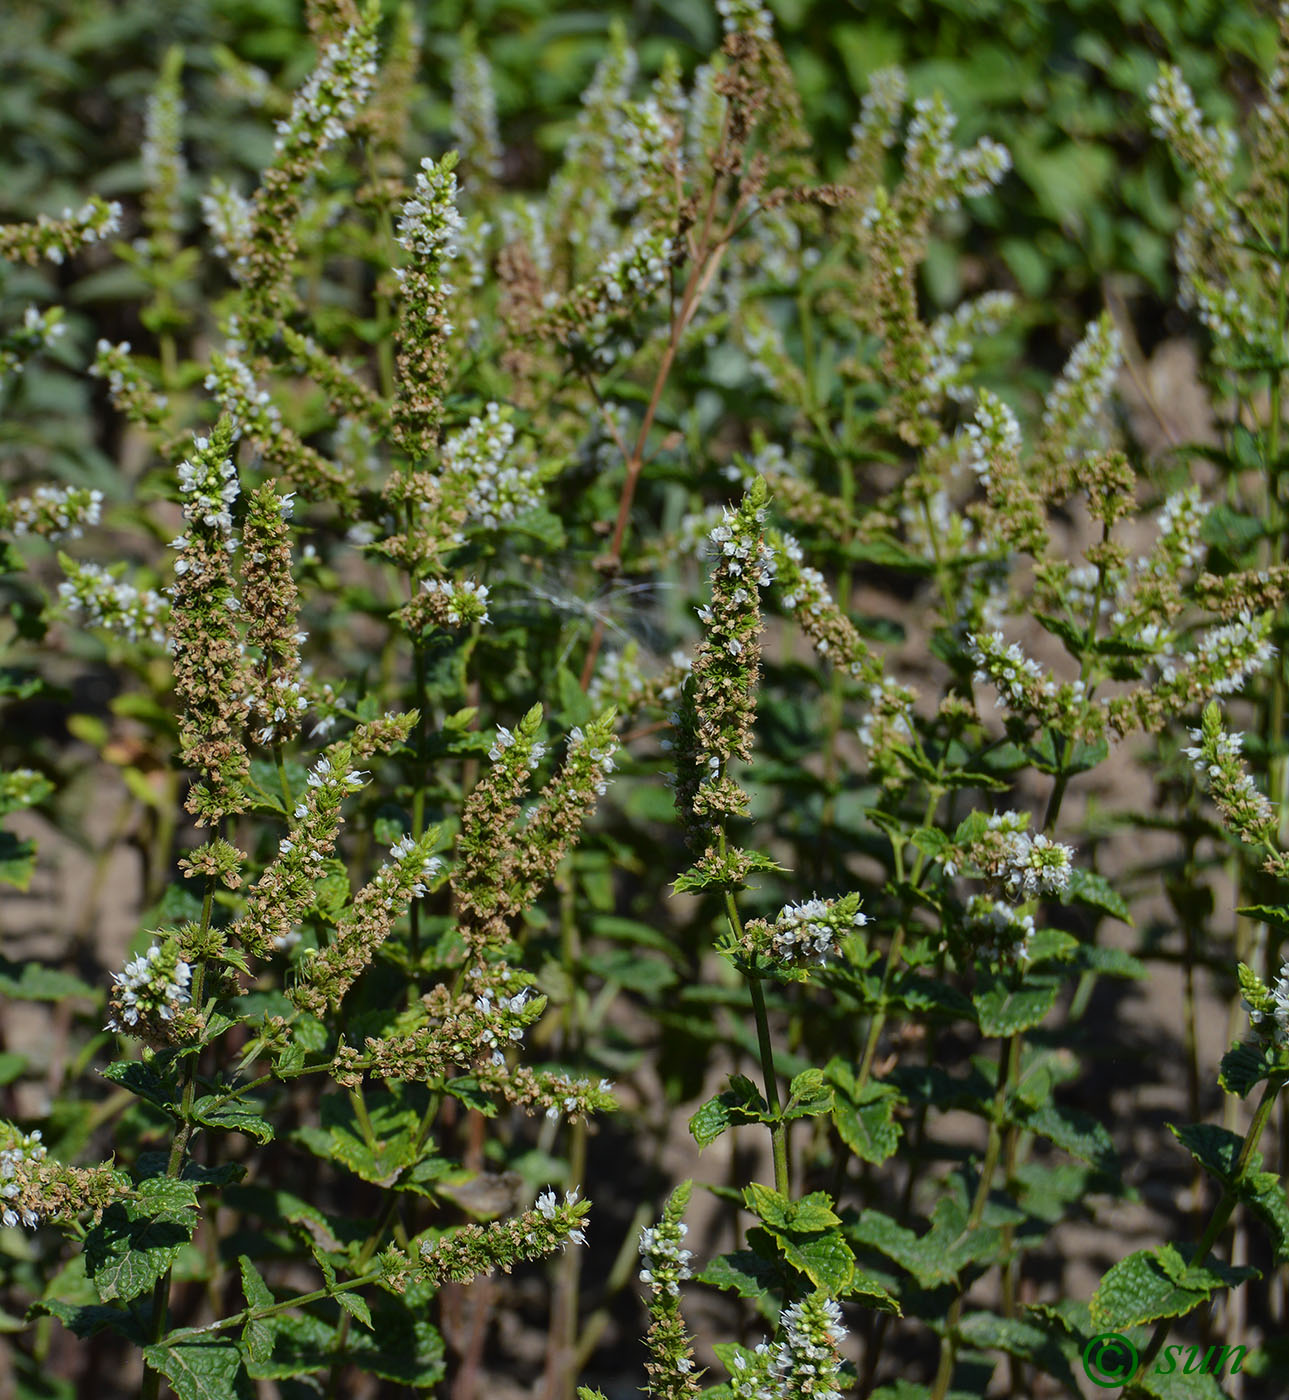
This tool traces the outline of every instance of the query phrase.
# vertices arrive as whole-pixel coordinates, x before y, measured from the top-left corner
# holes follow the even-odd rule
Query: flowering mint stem
[[[196,1053],[186,1058],[179,1121],[171,1146],[167,1167],[167,1178],[178,1178],[182,1169],[187,1146],[191,1133],[191,1113],[195,1098],[197,1057]],[[165,1337],[168,1314],[168,1307],[172,1270],[167,1270],[154,1286],[152,1301],[153,1341],[158,1344]],[[145,1363],[145,1368],[139,1400],[158,1400],[161,1373]],[[191,1005],[201,1007],[205,965],[199,962],[194,969],[190,990]],[[204,900],[201,924],[203,932],[209,927],[214,891],[214,879],[209,879]]]
[[[791,1194],[787,1152],[786,1125],[783,1121],[766,1006],[760,978],[754,974],[748,974],[748,983],[756,1026],[766,1102],[774,1120],[771,1127],[775,1189],[786,1197]],[[725,892],[726,913],[736,942],[742,942],[743,931],[733,891],[728,888]],[[718,831],[718,847],[722,858],[726,855],[727,844],[723,826]]]
[[[1189,1262],[1190,1268],[1200,1266],[1228,1223],[1239,1200],[1239,1187],[1248,1169],[1248,1165],[1273,1109],[1279,1092],[1285,1081],[1282,1077],[1268,1080],[1243,1143],[1230,1181],[1225,1187],[1208,1225]],[[1137,1370],[1123,1393],[1130,1393],[1140,1389],[1136,1383],[1163,1346],[1176,1318],[1164,1318],[1158,1322],[1150,1342],[1142,1354]]]

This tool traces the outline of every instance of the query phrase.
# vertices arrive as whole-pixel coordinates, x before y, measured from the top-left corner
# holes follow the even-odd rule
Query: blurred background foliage
[[[915,98],[941,89],[960,118],[965,142],[988,133],[1010,145],[1016,164],[1012,190],[977,211],[985,233],[976,255],[1001,262],[1021,291],[1032,297],[1087,292],[1109,273],[1129,274],[1158,297],[1166,293],[1175,186],[1165,151],[1145,136],[1144,93],[1163,55],[1179,63],[1209,117],[1232,118],[1251,97],[1274,52],[1274,22],[1269,7],[1204,0],[996,0],[772,0],[778,32],[799,83],[824,173],[840,170],[861,94],[873,70],[895,62],[905,66]],[[186,155],[197,180],[209,169],[259,168],[271,138],[249,112],[236,61],[258,66],[288,92],[313,63],[298,5],[279,0],[10,0],[0,8],[0,218],[21,219],[93,192],[120,197],[139,189],[143,105],[170,44],[183,45],[187,102]],[[449,68],[465,25],[473,22],[496,74],[509,184],[531,184],[557,148],[615,18],[626,22],[648,72],[673,48],[689,72],[716,44],[719,19],[708,0],[622,0],[594,8],[558,0],[442,0],[414,5],[424,36],[416,128],[449,134]],[[965,271],[946,245],[927,266],[927,295],[939,305],[958,299]]]

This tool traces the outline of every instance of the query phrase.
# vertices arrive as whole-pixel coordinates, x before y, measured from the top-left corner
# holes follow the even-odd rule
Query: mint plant
[[[0,228],[0,257],[72,268],[105,244],[133,290],[128,316],[94,326],[50,280],[4,287],[1,369],[13,424],[28,426],[44,357],[61,357],[99,395],[111,458],[78,476],[34,440],[6,460],[2,687],[15,734],[24,701],[55,698],[78,666],[115,679],[114,698],[67,720],[103,777],[116,768],[143,855],[147,907],[122,962],[4,962],[2,989],[16,1000],[59,1004],[67,1050],[45,1115],[0,1124],[6,1326],[13,1332],[17,1394],[85,1378],[100,1355],[121,1367],[121,1393],[182,1399],[477,1392],[509,1369],[525,1279],[543,1278],[540,1394],[585,1399],[630,1382],[661,1398],[1078,1394],[1102,1336],[1115,1332],[1137,1349],[1112,1380],[1125,1394],[1225,1394],[1216,1375],[1160,1369],[1172,1339],[1254,1336],[1248,1299],[1284,1287],[1287,1080],[1281,399],[1285,310],[1283,81],[1274,73],[1244,158],[1169,67],[1148,115],[1188,173],[1180,300],[1202,323],[1222,441],[1150,459],[1117,421],[1115,391],[1133,340],[1108,311],[1067,330],[1063,365],[1043,380],[1020,363],[1029,310],[979,271],[972,297],[933,316],[923,294],[932,247],[1005,207],[1012,159],[988,136],[962,145],[943,95],[880,68],[857,103],[845,169],[820,169],[791,71],[768,9],[719,0],[720,49],[687,74],[674,54],[642,75],[643,53],[615,26],[548,181],[511,176],[483,32],[466,30],[453,68],[450,117],[415,101],[419,36],[411,8],[308,6],[313,67],[291,92],[227,55],[237,120],[258,123],[266,159],[252,190],[185,160],[187,56],[169,48],[143,111],[139,198]],[[1186,1112],[1155,1145],[1193,1158],[1193,1233],[1126,1249],[1114,1213],[1139,1196],[1097,1055],[1125,1031],[1102,1008],[1172,959],[1184,968]],[[45,739],[0,776],[4,814],[34,809],[76,832],[67,801],[77,751]],[[1111,1260],[1093,1291],[1064,1291],[1068,1223],[1094,1224]],[[24,826],[0,835],[0,880],[26,890],[45,858]],[[1195,1026],[1211,989],[1228,1002],[1230,1050],[1204,1063]],[[1126,798],[1098,806],[1129,771],[1157,785],[1150,811]],[[33,1050],[9,1044],[0,1071],[20,1088],[36,1076]],[[1175,917],[1157,937],[1136,923],[1162,892]],[[1265,1301],[1250,1378],[1273,1374]],[[1138,866],[1139,838],[1162,834],[1170,854]]]

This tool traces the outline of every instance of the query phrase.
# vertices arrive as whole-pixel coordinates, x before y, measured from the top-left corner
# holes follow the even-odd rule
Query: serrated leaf
[[[191,1241],[198,1220],[195,1186],[168,1178],[153,1178],[139,1183],[136,1195],[113,1203],[87,1235],[85,1247],[86,1269],[101,1301],[130,1300],[147,1291],[172,1266],[182,1246]]]
[[[847,1236],[856,1244],[875,1250],[902,1267],[924,1288],[933,1288],[955,1281],[958,1264],[945,1250],[935,1231],[921,1237],[877,1209],[864,1210],[859,1219],[846,1227]]]
[[[1257,1085],[1267,1079],[1280,1068],[1280,1057],[1272,1046],[1260,1041],[1249,1041],[1233,1045],[1223,1056],[1220,1067],[1219,1080],[1222,1088],[1243,1098]]]
[[[230,1341],[181,1342],[169,1347],[163,1343],[146,1348],[144,1354],[146,1362],[169,1379],[179,1400],[250,1400],[252,1393],[238,1347]]]
[[[789,1099],[782,1114],[785,1119],[797,1119],[803,1117],[820,1116],[829,1112],[833,1102],[833,1090],[825,1081],[823,1071],[815,1068],[810,1068],[795,1076],[789,1085]]]
[[[29,1311],[30,1318],[45,1315],[53,1316],[78,1337],[90,1338],[106,1330],[112,1331],[141,1347],[147,1343],[147,1335],[138,1317],[123,1308],[103,1305],[77,1305],[57,1299],[44,1299],[33,1305]]]
[[[178,1083],[171,1075],[161,1072],[154,1063],[140,1061],[118,1061],[105,1066],[102,1071],[105,1078],[128,1089],[137,1096],[166,1110],[173,1109],[179,1103],[180,1093]]]
[[[257,1108],[234,1100],[220,1103],[216,1095],[206,1095],[193,1104],[192,1112],[194,1120],[209,1128],[243,1133],[264,1144],[274,1139],[274,1129]]]
[[[1063,904],[1080,903],[1112,915],[1129,925],[1133,923],[1127,904],[1103,876],[1076,866],[1070,872],[1069,882],[1061,897]]]
[[[708,1101],[690,1118],[689,1127],[700,1147],[707,1146],[732,1124],[770,1121],[768,1104],[746,1075],[730,1075],[728,1088],[719,1095]]]
[[[770,1228],[769,1232],[780,1246],[787,1261],[806,1276],[818,1287],[834,1295],[842,1294],[852,1285],[855,1269],[854,1255],[839,1231],[828,1231],[817,1235],[791,1234]]]
[[[335,1327],[310,1313],[281,1313],[261,1321],[268,1335],[269,1353],[248,1355],[245,1366],[251,1377],[258,1380],[284,1380],[327,1369],[334,1359]]]
[[[783,1229],[791,1228],[789,1213],[792,1204],[787,1197],[776,1191],[759,1183],[752,1183],[745,1188],[743,1193],[748,1209],[765,1224]]]
[[[333,1295],[337,1303],[348,1313],[354,1317],[370,1330],[373,1326],[371,1310],[366,1301],[356,1291],[342,1291]]]
[[[1110,1135],[1101,1123],[1083,1112],[1049,1103],[1027,1111],[1020,1118],[1026,1128],[1048,1139],[1067,1152],[1108,1173],[1113,1173],[1116,1167],[1117,1155]]]
[[[897,1149],[902,1129],[893,1116],[901,1100],[897,1090],[887,1083],[870,1080],[861,1089],[857,1089],[852,1065],[836,1056],[823,1071],[836,1090],[831,1116],[839,1134],[851,1151],[862,1160],[877,1164],[889,1158]]]
[[[696,1277],[698,1281],[717,1288],[736,1293],[740,1298],[762,1299],[777,1283],[776,1272],[771,1264],[752,1251],[744,1250],[713,1257]]]
[[[1207,1301],[1216,1289],[1259,1276],[1256,1270],[1231,1269],[1211,1263],[1208,1267],[1188,1268],[1178,1251],[1169,1244],[1152,1249],[1135,1251],[1115,1265],[1104,1275],[1091,1300],[1090,1310],[1093,1323],[1099,1327],[1119,1331],[1167,1317],[1183,1316]]]
[[[324,1097],[321,1107],[321,1126],[298,1128],[292,1136],[319,1157],[339,1163],[361,1178],[379,1185],[390,1186],[423,1154],[420,1139],[421,1112],[404,1098],[387,1091],[367,1091],[365,1097],[367,1114],[374,1140],[368,1141],[349,1096],[336,1094]],[[448,1087],[455,1093],[455,1080]]]
[[[1209,1124],[1176,1125],[1169,1123],[1167,1127],[1205,1169],[1223,1183],[1229,1182],[1236,1166],[1243,1143],[1242,1137],[1218,1126]]]
[[[238,1256],[238,1261],[243,1293],[249,1306],[253,1308],[272,1306],[276,1300],[248,1255],[243,1254]]]
[[[988,972],[981,975],[978,987],[972,997],[982,1033],[993,1038],[1013,1035],[1041,1024],[1055,1003],[1059,988],[1057,980],[1030,976],[1017,983],[1012,977]]]

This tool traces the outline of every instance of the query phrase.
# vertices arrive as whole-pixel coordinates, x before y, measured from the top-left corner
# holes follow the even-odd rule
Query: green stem
[[[987,1203],[1003,1140],[1002,1125],[1006,1110],[1007,1099],[1019,1061],[1019,1038],[1013,1034],[1001,1042],[997,1085],[991,1116],[985,1155],[977,1188],[963,1233],[968,1234],[979,1226]],[[963,1304],[963,1293],[959,1292],[950,1307],[942,1340],[937,1373],[931,1400],[944,1400],[952,1374],[956,1353],[956,1330],[960,1320]]]
[[[197,1054],[185,1058],[179,1120],[170,1150],[166,1175],[172,1179],[178,1178],[182,1170],[187,1147],[192,1131],[192,1109],[195,1098]],[[155,1284],[152,1297],[152,1342],[157,1344],[166,1336],[172,1271],[168,1269]],[[158,1400],[161,1373],[146,1364],[140,1392],[140,1400]],[[205,964],[198,963],[193,973],[190,994],[191,1004],[200,1008],[204,981]],[[208,929],[213,905],[214,881],[209,880],[204,898],[201,925],[203,933]]]
[[[1200,1266],[1228,1223],[1239,1201],[1239,1189],[1275,1103],[1279,1091],[1285,1081],[1282,1077],[1268,1080],[1243,1143],[1232,1175],[1190,1260],[1190,1268]],[[1163,1347],[1176,1318],[1160,1319],[1130,1383],[1125,1389],[1125,1394],[1136,1386],[1136,1382]]]

